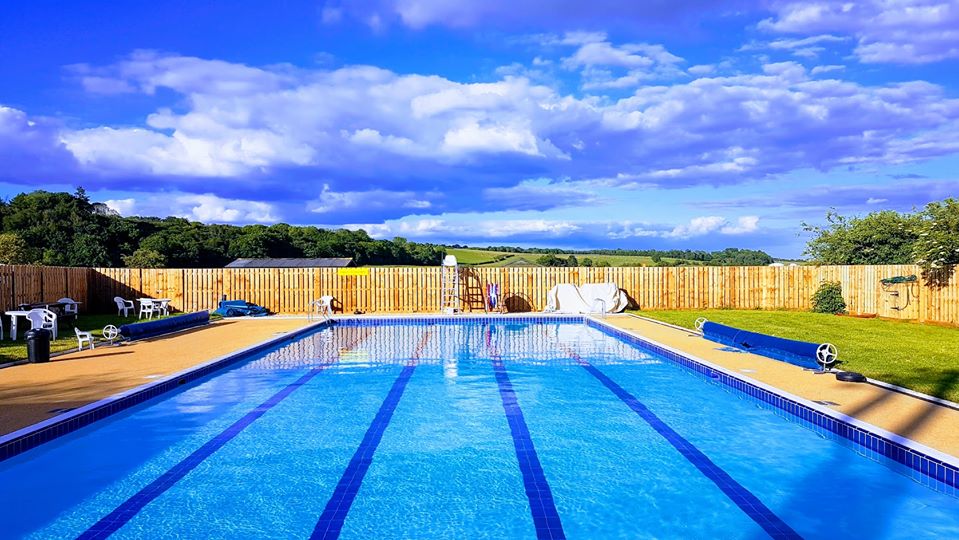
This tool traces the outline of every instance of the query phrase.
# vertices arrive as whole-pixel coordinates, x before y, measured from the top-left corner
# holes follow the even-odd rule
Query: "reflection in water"
[[[457,377],[460,364],[464,362],[488,361],[491,349],[506,363],[530,365],[578,365],[567,352],[572,351],[598,365],[626,363],[659,363],[658,359],[649,353],[579,323],[515,324],[465,322],[458,325],[421,325],[359,326],[335,325],[287,344],[245,365],[242,369],[302,369],[334,364],[340,367],[367,367],[404,365],[411,361],[415,349],[427,330],[432,331],[432,337],[419,355],[416,363],[443,366],[445,379],[453,380]],[[358,342],[355,348],[347,347]]]

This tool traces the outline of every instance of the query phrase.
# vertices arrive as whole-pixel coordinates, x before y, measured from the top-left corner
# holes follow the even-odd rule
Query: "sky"
[[[802,224],[822,224],[830,208],[849,216],[881,210],[913,211],[934,200],[959,196],[959,0],[750,1],[650,0],[641,2],[545,0],[193,1],[33,1],[6,4],[0,23],[0,197],[37,189],[72,191],[79,186],[123,215],[180,216],[208,223],[286,223],[363,229],[376,237],[442,243],[628,249],[762,249],[777,257],[801,257],[807,237]]]

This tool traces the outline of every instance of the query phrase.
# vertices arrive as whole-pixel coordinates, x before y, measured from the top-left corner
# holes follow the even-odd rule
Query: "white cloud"
[[[663,236],[668,237],[685,239],[719,232],[725,235],[740,235],[758,231],[759,216],[743,216],[738,218],[734,224],[729,222],[726,218],[718,216],[703,216],[693,218],[686,224],[678,225]]]
[[[688,224],[678,225],[665,236],[683,238],[689,238],[695,236],[700,236],[715,232],[724,226],[727,222],[725,218],[717,216],[705,216],[701,217],[696,217],[691,219]]]
[[[387,238],[397,236],[420,238],[426,240],[437,237],[488,238],[506,238],[525,235],[535,235],[539,237],[564,237],[582,230],[581,226],[571,221],[535,219],[481,220],[466,222],[457,222],[440,219],[416,219],[408,221],[398,221],[379,224],[352,224],[345,227],[351,229],[363,229],[375,238]]]
[[[136,200],[133,198],[127,198],[125,199],[112,199],[103,201],[108,207],[123,216],[129,216],[136,215]]]
[[[810,72],[812,75],[816,75],[824,73],[843,71],[847,68],[842,65],[820,65],[812,68]]]
[[[273,205],[265,202],[225,198],[210,194],[168,193],[137,198],[114,199],[103,201],[107,206],[124,216],[136,215],[161,217],[174,216],[207,223],[274,223],[278,221]]]
[[[812,2],[789,0],[772,3],[775,16],[762,22],[760,27],[770,31],[798,34],[815,34],[825,32],[839,32],[855,36],[857,43],[854,53],[864,63],[928,63],[959,57],[959,4],[950,0],[864,0],[849,2],[816,1]]]
[[[324,184],[319,197],[308,204],[309,211],[319,214],[332,214],[356,211],[374,211],[385,208],[392,207],[415,209],[423,209],[430,208],[433,204],[431,200],[442,199],[442,194],[434,192],[422,193],[417,193],[413,191],[388,191],[384,190],[352,191],[339,192],[332,190],[329,184]]]
[[[723,234],[732,235],[740,235],[755,232],[758,230],[759,218],[758,216],[743,216],[738,218],[736,224],[728,224],[722,227],[720,230]]]

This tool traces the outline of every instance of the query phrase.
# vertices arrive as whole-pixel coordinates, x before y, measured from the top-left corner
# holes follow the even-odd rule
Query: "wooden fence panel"
[[[822,281],[840,281],[851,314],[959,324],[959,268],[953,268],[950,278],[943,283],[912,282],[885,286],[881,280],[892,276],[922,274],[915,265],[888,265],[884,266],[711,267],[634,267],[608,268],[476,267],[464,272],[461,294],[485,297],[487,283],[499,284],[501,301],[512,311],[543,310],[548,292],[556,283],[580,284],[609,281],[617,283],[641,309],[705,309],[712,308],[809,310],[811,296]],[[249,300],[278,313],[304,313],[314,299],[326,294],[334,296],[338,310],[345,313],[439,312],[441,275],[439,267],[371,267],[367,275],[340,275],[336,268],[294,269],[44,269],[8,266],[0,268],[0,306],[8,310],[15,303],[70,296],[94,311],[113,310],[113,295],[131,299],[142,297],[170,297],[176,310],[191,311],[215,308],[220,297]],[[470,304],[473,310],[482,309],[482,301]]]

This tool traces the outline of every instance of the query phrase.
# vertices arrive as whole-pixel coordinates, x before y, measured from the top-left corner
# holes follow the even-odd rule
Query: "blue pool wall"
[[[278,338],[256,345],[167,378],[100,401],[63,415],[62,419],[53,419],[0,438],[0,462],[40,445],[177,388],[186,383],[208,375],[278,344],[295,339],[329,325],[358,326],[413,325],[453,325],[467,323],[520,324],[527,323],[583,323],[607,335],[661,356],[702,376],[776,409],[823,435],[840,439],[851,444],[866,457],[877,460],[888,459],[911,470],[915,479],[928,486],[955,496],[959,495],[959,467],[910,447],[910,439],[898,437],[903,443],[873,432],[725,372],[689,357],[592,318],[573,315],[536,315],[519,317],[487,316],[385,317],[345,318],[317,323]]]

